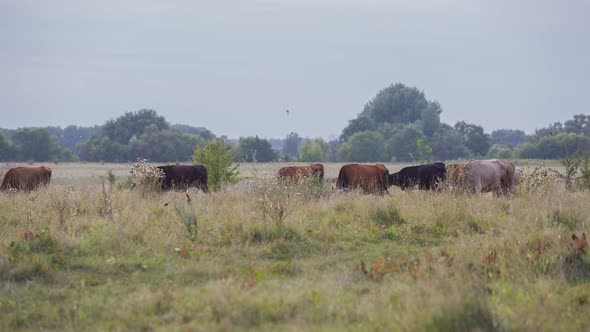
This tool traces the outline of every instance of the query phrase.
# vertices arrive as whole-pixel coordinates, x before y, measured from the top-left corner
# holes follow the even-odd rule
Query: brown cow
[[[17,167],[9,169],[5,175],[1,186],[0,187],[0,191],[11,189],[26,191],[31,191],[36,189],[42,185],[49,185],[52,173],[51,168],[44,166],[39,166],[37,167]]]
[[[309,164],[311,165],[297,166],[290,166],[282,167],[278,173],[280,178],[287,180],[296,181],[314,176],[318,178],[320,181],[323,180],[324,174],[324,166],[321,164]]]
[[[459,177],[460,179],[461,172],[465,164],[466,163],[455,163],[453,164],[446,164],[447,179],[450,183],[454,184],[458,183]]]
[[[515,167],[513,163],[508,161],[493,159],[491,160],[473,160],[466,164],[462,169],[459,181],[463,188],[478,193],[491,191],[497,194],[508,194],[513,191],[517,181],[515,178]]]
[[[387,188],[392,185],[391,177],[387,168],[382,164],[367,165],[363,164],[348,164],[342,166],[339,173],[336,184],[336,188],[349,189],[361,189],[366,193],[378,193],[382,195],[384,191],[388,193]]]

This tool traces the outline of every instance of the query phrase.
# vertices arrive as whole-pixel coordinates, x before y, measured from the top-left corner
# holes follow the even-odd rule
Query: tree
[[[365,131],[373,131],[376,127],[376,123],[370,116],[361,114],[356,119],[350,120],[348,126],[343,129],[343,133],[339,138],[344,141],[346,140],[355,133]]]
[[[211,131],[204,127],[193,127],[188,125],[180,124],[175,124],[170,127],[185,134],[189,134],[199,136],[206,142],[213,140],[216,138],[214,134]]]
[[[589,125],[590,121],[590,117],[583,114],[574,115],[572,120],[569,120],[564,123],[564,131],[568,133],[582,134],[586,134],[590,126]]]
[[[295,158],[298,156],[299,152],[299,146],[301,145],[302,139],[297,133],[293,132],[292,132],[286,136],[282,150],[283,154]]]
[[[529,143],[524,144],[518,147],[516,151],[516,155],[522,158],[556,159],[565,157],[569,154],[583,155],[590,152],[590,137],[578,134],[561,132],[560,134],[543,138],[537,144]]]
[[[338,151],[341,145],[341,143],[338,139],[334,139],[334,140],[329,141],[325,144],[326,152],[326,156],[328,161],[335,162],[341,161]]]
[[[513,153],[512,149],[508,146],[499,144],[494,144],[490,148],[486,157],[489,158],[508,159],[513,157]]]
[[[14,147],[11,141],[5,139],[4,135],[0,131],[0,160],[5,161],[9,160],[13,158],[14,158]]]
[[[412,161],[418,149],[417,141],[424,140],[424,136],[419,126],[415,125],[408,125],[403,127],[387,141],[388,150],[391,157],[399,161]]]
[[[450,126],[445,124],[442,124],[439,129],[435,132],[430,140],[430,145],[432,148],[434,158],[438,160],[452,160],[471,155],[469,149],[464,145],[462,135]]]
[[[216,140],[215,142],[211,142],[201,148],[196,148],[193,155],[193,164],[198,165],[202,165],[206,167],[208,172],[208,178],[209,188],[215,191],[219,190],[223,184],[233,184],[238,182],[239,173],[238,169],[240,164],[234,164],[230,147],[226,146],[222,140]]]
[[[94,162],[100,161],[117,162],[125,162],[130,160],[130,150],[129,146],[113,141],[107,136],[93,136],[90,140],[84,143],[80,144],[76,147],[79,158],[82,160]]]
[[[57,137],[50,135],[48,129],[44,128],[23,128],[15,131],[12,137],[12,140],[16,149],[16,159],[23,161],[43,161],[60,160],[61,154],[61,150],[59,146]]]
[[[422,110],[421,118],[422,130],[425,136],[430,137],[433,135],[440,126],[440,114],[441,112],[439,104],[428,104],[428,106]]]
[[[103,128],[103,135],[108,137],[112,141],[120,144],[127,145],[132,137],[140,137],[146,127],[151,125],[154,126],[159,130],[165,130],[170,127],[163,116],[159,116],[156,111],[149,109],[143,109],[136,112],[128,112],[114,120],[107,121]]]
[[[341,140],[345,140],[355,133],[362,131],[373,131],[384,124],[405,125],[415,123],[420,123],[421,128],[428,137],[434,133],[440,123],[440,115],[442,111],[439,103],[435,101],[428,101],[423,92],[413,87],[408,87],[399,83],[390,86],[380,91],[370,102],[366,104],[363,110],[356,119],[350,121],[348,126],[343,131]]]
[[[545,128],[537,129],[532,135],[528,136],[526,141],[529,143],[537,143],[542,139],[546,137],[549,137],[564,132],[563,124],[560,122],[556,122]]]
[[[265,139],[261,139],[257,136],[255,137],[241,137],[238,144],[237,148],[234,154],[234,160],[238,161],[251,162],[255,161],[260,162],[269,162],[274,160],[277,158],[277,154],[272,148],[271,144]]]
[[[165,162],[168,161],[186,161],[192,158],[195,147],[203,146],[205,143],[201,136],[184,134],[177,130],[163,130],[159,131],[154,126],[150,129],[146,129],[139,139],[132,143],[131,150],[132,159],[145,158],[151,161]]]
[[[517,147],[513,153],[513,157],[532,159],[532,158],[536,158],[540,155],[539,152],[538,145],[533,143],[524,143]]]
[[[425,140],[423,139],[418,139],[416,143],[417,148],[415,154],[411,154],[412,160],[417,163],[422,164],[431,163],[432,161],[432,148],[428,145],[427,145]]]
[[[497,144],[503,145],[512,148],[512,149],[525,142],[526,136],[525,132],[521,130],[505,129],[500,129],[498,130],[494,130],[491,134],[490,138],[490,142],[492,145]]]
[[[387,161],[387,153],[384,136],[380,133],[375,131],[364,131],[353,134],[348,140],[348,141],[342,144],[339,150],[339,155],[343,161],[369,162],[380,161]]]
[[[489,135],[485,134],[483,128],[479,126],[462,121],[455,124],[455,128],[463,137],[465,145],[474,155],[479,156],[485,156],[487,153],[491,145]]]
[[[327,159],[326,147],[326,143],[320,138],[313,141],[307,141],[300,147],[299,156],[299,160],[303,162],[325,162]]]

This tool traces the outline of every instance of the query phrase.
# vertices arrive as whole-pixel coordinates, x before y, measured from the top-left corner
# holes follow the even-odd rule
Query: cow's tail
[[[337,189],[342,188],[347,188],[348,186],[347,180],[345,172],[341,169],[338,176],[336,183],[336,187]]]

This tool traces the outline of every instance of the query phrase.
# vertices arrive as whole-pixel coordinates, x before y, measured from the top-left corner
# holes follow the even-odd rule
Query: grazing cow
[[[390,184],[400,187],[403,190],[413,187],[418,184],[419,189],[426,190],[432,190],[436,189],[439,183],[443,182],[446,178],[446,171],[444,163],[439,162],[437,163],[406,167],[397,172],[390,175]]]
[[[368,165],[360,164],[348,164],[342,166],[339,173],[336,183],[336,188],[349,189],[361,189],[366,193],[376,193],[383,194],[383,192],[388,192],[387,188],[391,185],[389,181],[389,170],[382,164]]]
[[[311,165],[299,166],[287,166],[280,169],[278,173],[280,178],[287,180],[296,181],[314,176],[318,178],[320,181],[323,180],[324,174],[324,166],[321,164],[309,164]]]
[[[515,169],[514,164],[508,161],[492,159],[494,160],[474,160],[467,163],[462,169],[460,177],[460,184],[466,189],[478,193],[491,191],[498,195],[503,194],[508,194],[513,190],[517,180],[515,180]]]
[[[0,187],[0,191],[11,189],[26,191],[31,191],[36,189],[42,185],[49,185],[52,173],[51,168],[44,166],[39,166],[37,167],[16,167],[8,170]]]
[[[201,165],[172,165],[168,166],[158,166],[157,168],[161,170],[164,174],[164,178],[161,186],[162,190],[179,189],[185,189],[192,186],[198,187],[206,193],[209,192],[208,185],[208,173],[206,168]]]
[[[446,168],[447,178],[448,181],[454,184],[458,183],[461,173],[462,170],[465,165],[465,163],[456,163],[454,164],[446,164]]]

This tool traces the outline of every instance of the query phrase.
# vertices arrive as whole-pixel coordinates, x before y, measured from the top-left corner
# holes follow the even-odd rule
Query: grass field
[[[572,233],[590,235],[590,192],[567,192],[560,183],[547,181],[533,191],[520,188],[514,197],[473,196],[447,192],[437,193],[391,189],[391,195],[379,196],[334,192],[329,182],[323,185],[309,184],[287,188],[275,183],[273,176],[282,164],[247,164],[240,167],[246,183],[207,195],[190,189],[190,204],[184,192],[149,194],[101,186],[101,178],[110,169],[120,182],[129,175],[130,164],[55,164],[51,186],[32,193],[0,194],[0,330],[7,330],[181,330],[388,330],[397,331],[508,330],[527,331],[550,330],[586,331],[590,329],[590,256],[572,251]],[[335,178],[340,164],[326,164],[326,177]],[[386,165],[393,172],[405,165]]]

